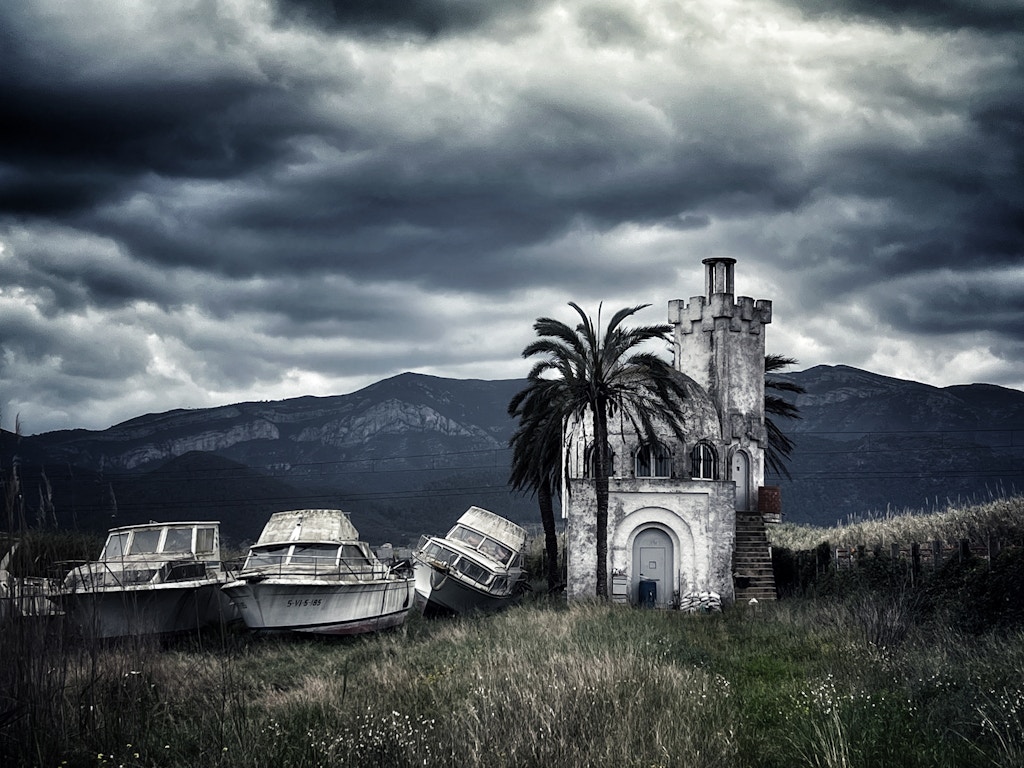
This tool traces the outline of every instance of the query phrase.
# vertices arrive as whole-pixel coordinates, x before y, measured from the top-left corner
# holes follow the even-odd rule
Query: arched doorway
[[[731,473],[735,486],[735,510],[740,511],[750,511],[750,490],[749,471],[750,465],[749,458],[745,452],[737,450],[733,455],[731,466]]]
[[[654,601],[657,606],[664,606],[671,602],[673,590],[674,556],[673,543],[668,533],[658,528],[643,529],[636,537],[633,544],[633,559],[631,593],[631,601],[635,604],[641,601],[641,581],[654,583]],[[650,589],[645,584],[645,590]]]

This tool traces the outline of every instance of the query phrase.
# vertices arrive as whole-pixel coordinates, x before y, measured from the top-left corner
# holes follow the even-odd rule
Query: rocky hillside
[[[414,541],[422,533],[444,531],[465,508],[474,503],[528,524],[537,520],[533,501],[508,492],[508,440],[514,426],[504,409],[523,381],[454,380],[405,373],[348,395],[245,404],[144,415],[102,431],[59,431],[19,439],[7,432],[0,436],[0,460],[7,475],[17,464],[26,521],[97,530],[152,519],[219,518],[227,539],[240,545],[256,536],[271,511],[302,506],[338,506],[349,511],[363,536],[373,543]],[[973,498],[1024,488],[1024,392],[980,384],[940,388],[885,377],[843,366],[820,366],[785,376],[808,390],[796,400],[804,418],[782,425],[798,443],[789,478],[769,478],[767,482],[782,485],[785,514],[789,520],[830,524],[845,517],[878,510],[928,507],[952,497]]]
[[[3,436],[3,467],[18,457],[29,522],[47,517],[59,525],[101,529],[153,519],[218,516],[226,536],[242,542],[256,537],[270,512],[301,506],[325,506],[346,508],[362,535],[373,542],[405,543],[426,532],[445,531],[465,508],[474,503],[531,523],[533,503],[507,492],[508,442],[513,426],[504,409],[523,382],[454,380],[405,373],[346,396],[243,403],[210,409],[182,410],[142,416],[101,431],[59,431],[18,439],[8,433]],[[40,500],[49,493],[53,501],[52,515],[39,513]]]
[[[943,507],[950,500],[982,500],[991,496],[1024,492],[1024,392],[985,384],[961,385],[943,388],[883,376],[844,366],[821,366],[781,377],[802,385],[807,391],[795,399],[803,418],[783,423],[784,430],[794,438],[797,447],[790,465],[792,478],[767,478],[783,487],[785,512],[792,521],[830,524],[867,513]]]

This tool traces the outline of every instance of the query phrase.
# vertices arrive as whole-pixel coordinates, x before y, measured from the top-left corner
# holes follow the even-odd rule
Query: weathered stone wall
[[[735,532],[735,518],[733,484],[712,481],[683,481],[655,478],[617,478],[609,480],[609,573],[618,571],[628,576],[631,598],[635,598],[638,575],[633,564],[633,542],[642,531],[653,528],[665,532],[672,542],[675,564],[670,589],[660,597],[667,599],[671,594],[710,590],[719,593],[726,602],[732,599],[731,559]],[[572,512],[567,523],[567,554],[570,564],[567,588],[569,600],[593,597],[596,591],[596,498],[592,481],[575,480],[570,483]]]

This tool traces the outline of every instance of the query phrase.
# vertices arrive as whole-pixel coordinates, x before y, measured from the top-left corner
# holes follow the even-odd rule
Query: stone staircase
[[[776,600],[777,595],[768,541],[765,530],[765,522],[760,514],[736,513],[736,534],[733,558],[733,568],[736,605],[747,604],[753,597],[759,602]]]

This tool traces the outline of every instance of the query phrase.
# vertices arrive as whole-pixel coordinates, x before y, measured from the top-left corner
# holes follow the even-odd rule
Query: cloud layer
[[[0,281],[0,420],[9,429],[18,413],[28,433],[67,427],[100,428],[145,412],[246,400],[344,392],[407,369],[463,378],[515,378],[529,369],[519,356],[538,314],[572,318],[570,299],[590,308],[653,303],[640,320],[661,322],[666,301],[702,292],[701,258],[716,255],[738,258],[737,290],[776,302],[768,348],[799,358],[801,365],[842,363],[937,384],[985,381],[1024,389],[1024,194],[1022,190],[1024,9],[1010,0],[885,3],[798,0],[568,1],[411,0],[389,3],[313,0],[169,0],[165,2],[27,0],[0,6]]]

